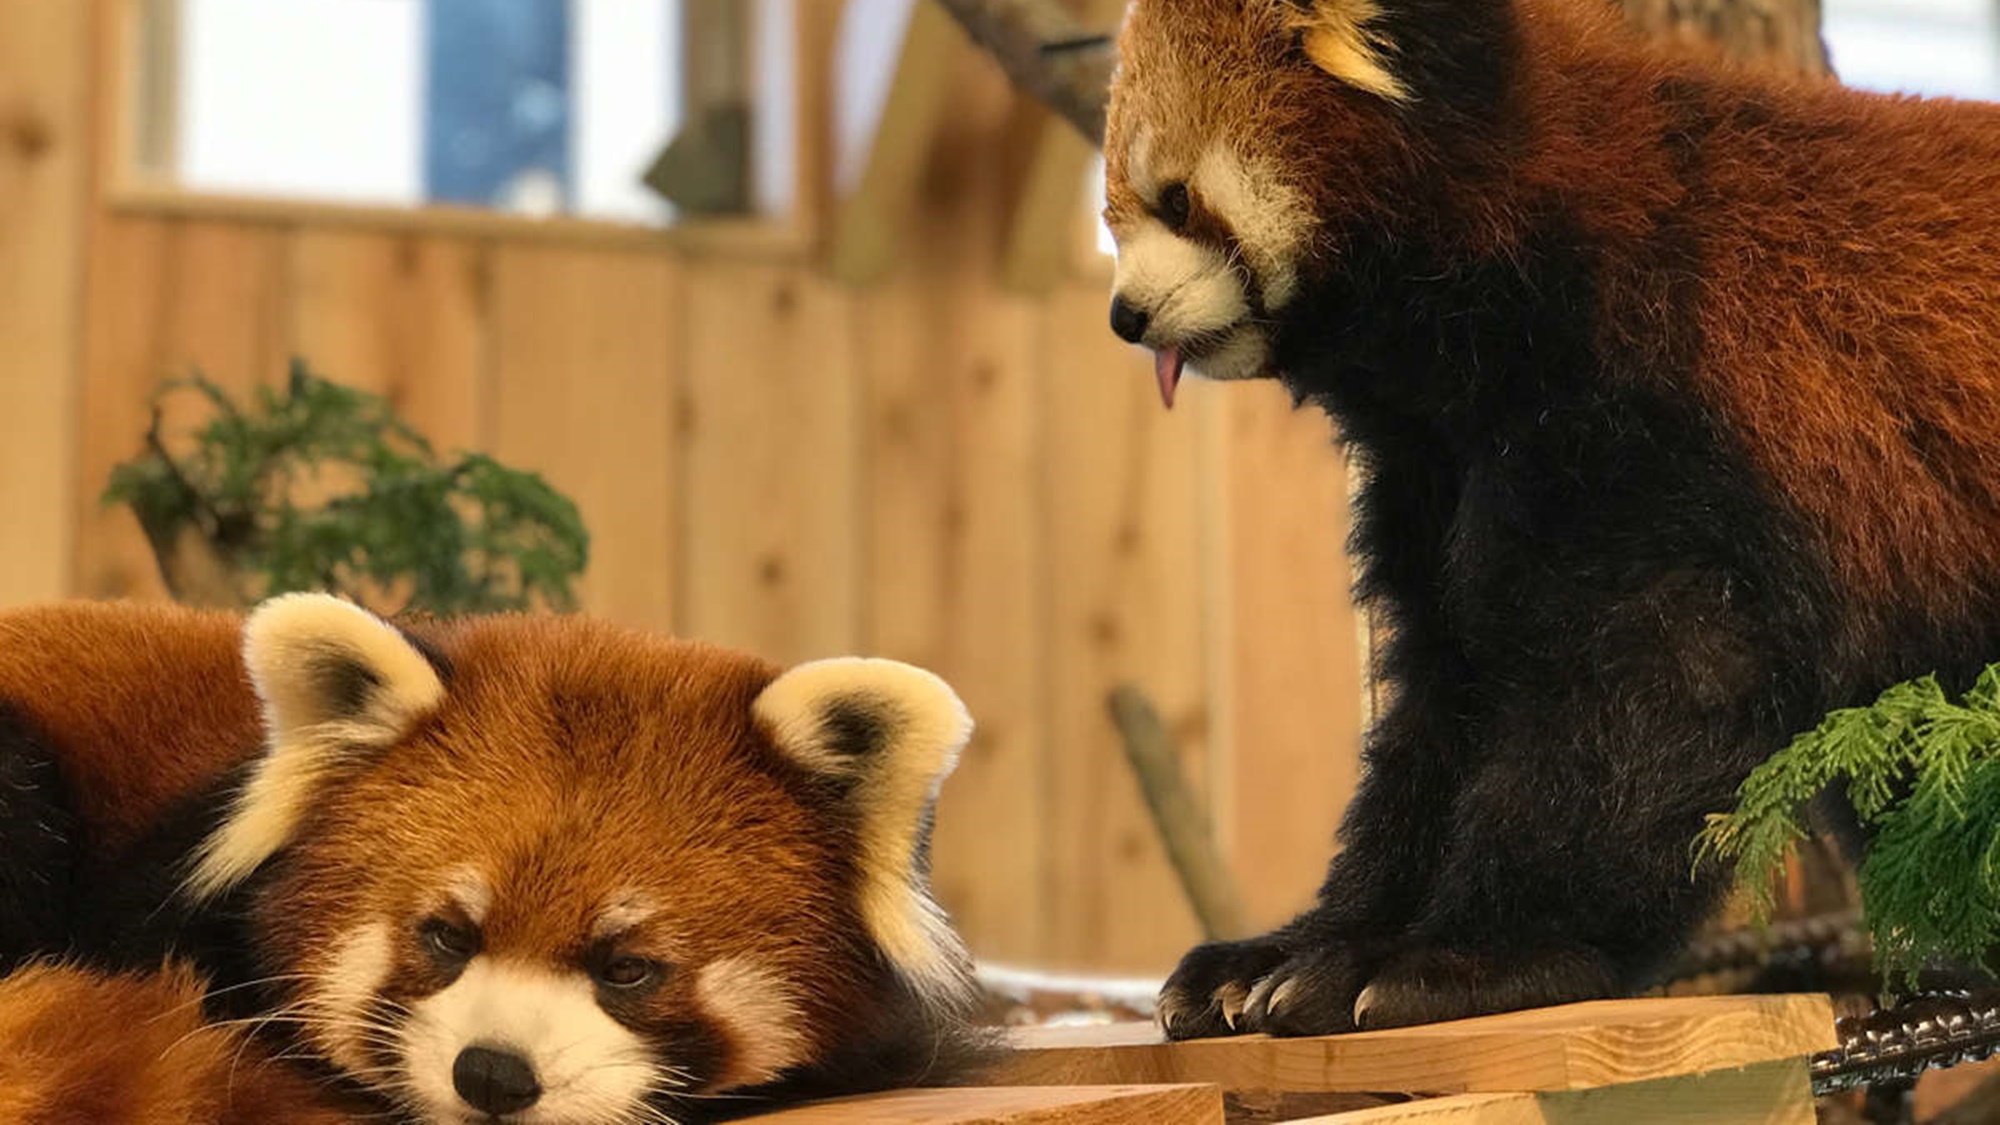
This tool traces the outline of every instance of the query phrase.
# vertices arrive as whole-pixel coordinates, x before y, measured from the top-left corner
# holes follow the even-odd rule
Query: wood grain
[[[83,203],[91,132],[85,98],[89,8],[83,3],[50,4],[40,0],[0,0],[0,264],[0,340],[6,341],[5,361],[0,363],[0,416],[9,424],[8,438],[0,443],[0,528],[5,528],[6,550],[0,552],[0,605],[57,598],[67,592],[76,512],[76,383],[85,214]]]
[[[1546,1125],[1538,1098],[1532,1094],[1476,1094],[1424,1099],[1400,1104],[1291,1120],[1287,1125]]]
[[[239,398],[256,385],[283,379],[286,357],[284,319],[284,233],[276,228],[211,222],[139,220],[99,216],[91,231],[85,309],[77,560],[77,592],[96,597],[164,597],[154,560],[131,514],[98,503],[112,466],[141,452],[148,421],[148,400],[164,380],[200,372]],[[183,434],[206,415],[193,396],[180,396],[168,404],[164,427],[169,434]]]
[[[761,1125],[1222,1125],[1224,1119],[1221,1095],[1214,1087],[1181,1085],[1108,1087],[921,1089],[841,1099],[747,1119]]]
[[[1630,1125],[1811,1125],[1817,1119],[1810,1081],[1803,1059],[1793,1059],[1588,1090],[1538,1093],[1459,1095],[1292,1120],[1290,1125],[1600,1125],[1607,1122]]]
[[[1052,756],[1048,779],[1053,832],[1048,905],[1060,928],[1049,950],[1056,966],[1163,976],[1199,933],[1125,758],[1106,704],[1111,686],[1129,681],[1150,697],[1180,745],[1183,773],[1204,796],[1210,788],[1208,662],[1213,649],[1205,617],[1203,571],[1209,530],[1202,499],[1214,452],[1201,421],[1201,395],[1171,414],[1160,407],[1147,357],[1103,330],[1103,293],[1070,294],[1051,306],[1042,364],[1042,396],[1049,404],[1044,472],[1051,624],[1047,650]]]
[[[1620,1125],[1676,1125],[1699,1122],[1703,1125],[1815,1125],[1816,1109],[1805,1059],[1792,1057],[1733,1069],[1723,1069],[1590,1090],[1542,1093],[1537,1100],[1544,1125],[1589,1125],[1612,1121]]]
[[[1362,653],[1351,595],[1352,575],[1345,549],[1348,492],[1345,468],[1326,417],[1317,409],[1295,410],[1282,387],[1259,384],[1231,388],[1206,406],[1222,415],[1220,552],[1212,598],[1221,633],[1216,695],[1227,707],[1217,720],[1220,788],[1215,799],[1217,830],[1252,921],[1261,932],[1282,923],[1310,903],[1334,849],[1335,830],[1358,781],[1363,683]]]
[[[537,471],[577,503],[591,538],[591,561],[582,584],[583,605],[593,612],[636,626],[670,630],[674,619],[677,463],[673,453],[680,273],[671,261],[659,255],[523,244],[504,247],[495,253],[493,453],[505,463]]]
[[[859,640],[857,444],[859,436],[849,297],[807,270],[717,262],[705,264],[700,284],[689,287],[684,325],[685,385],[676,413],[682,460],[680,524],[684,530],[678,628],[685,635],[749,649],[781,663],[852,653]]]
[[[491,333],[489,250],[482,244],[461,239],[307,228],[289,238],[287,292],[290,351],[305,358],[322,376],[381,394],[442,453],[489,444],[492,435],[482,432],[480,413]]]
[[[1163,1043],[1150,1025],[1017,1032],[1015,1042],[1021,1049],[988,1080],[1036,1085],[1171,1082],[1208,1082],[1230,1089],[1426,1092],[1440,1094],[1584,1089],[1731,1068],[1806,1055],[1833,1046],[1831,1006],[1824,996],[1710,997],[1597,1002],[1419,1027],[1306,1039],[1242,1038]]]
[[[1006,293],[995,283],[1003,154],[989,139],[1014,97],[999,74],[981,68],[963,75],[952,102],[962,110],[940,136],[930,190],[906,219],[906,258],[882,284],[856,296],[856,345],[861,384],[867,549],[862,593],[868,650],[934,669],[955,687],[977,720],[974,737],[941,794],[933,843],[933,886],[981,959],[1036,964],[1047,951],[1049,917],[1044,897],[1050,826],[1044,782],[1048,765],[1042,653],[1047,625],[1043,612],[1050,577],[1044,558],[1039,488],[1042,412],[1036,348],[1043,334],[1042,306]]]

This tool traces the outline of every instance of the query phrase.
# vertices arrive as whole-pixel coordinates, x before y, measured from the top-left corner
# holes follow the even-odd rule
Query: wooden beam
[[[839,36],[846,0],[807,0],[795,6],[793,112],[796,161],[794,202],[795,224],[805,230],[817,248],[822,247],[832,218],[836,153],[835,109]]]
[[[1636,1125],[1813,1125],[1817,1116],[1804,1060],[1786,1060],[1753,1066],[1590,1090],[1542,1093],[1463,1095],[1291,1120],[1291,1125],[1591,1125],[1602,1122]]]
[[[1089,237],[1088,211],[1084,199],[1089,171],[1098,149],[1081,132],[1040,103],[1023,100],[1022,112],[1030,118],[1020,131],[1028,138],[1028,153],[1013,203],[1002,276],[1008,286],[1033,295],[1043,293],[1072,272],[1079,242]],[[1078,17],[1084,26],[1107,29],[1116,27],[1125,6],[1124,0],[1081,0]]]
[[[1546,1125],[1538,1099],[1534,1094],[1476,1094],[1431,1099],[1293,1120],[1288,1125]]]
[[[1016,85],[1046,103],[1093,145],[1101,143],[1108,90],[1115,57],[1104,37],[1107,27],[1081,22],[1061,0],[937,0],[959,21],[973,41],[992,55]]]
[[[915,202],[935,134],[943,118],[949,88],[966,49],[949,16],[929,0],[918,0],[910,12],[893,79],[858,186],[841,206],[829,260],[829,272],[839,281],[862,286],[882,278],[893,261],[898,235]]]
[[[972,1088],[908,1090],[834,1100],[754,1118],[755,1125],[1224,1125],[1222,1096],[1213,1086],[1163,1086],[1036,1088]]]
[[[1270,1039],[1259,1037],[1164,1043],[1151,1025],[1030,1029],[1014,1033],[1017,1052],[986,1080],[1034,1085],[1200,1082],[1238,1090],[1467,1093],[1577,1090],[1736,1068],[1774,1060],[1797,1059],[1835,1045],[1830,1003],[1824,996],[1755,996],[1594,1002],[1435,1025],[1316,1038]]]

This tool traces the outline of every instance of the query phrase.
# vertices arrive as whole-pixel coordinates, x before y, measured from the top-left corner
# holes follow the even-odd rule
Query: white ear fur
[[[1311,0],[1294,6],[1286,21],[1300,36],[1300,45],[1315,65],[1338,80],[1392,102],[1407,102],[1411,94],[1400,78],[1390,70],[1385,56],[1386,38],[1371,26],[1382,14],[1379,0]]]
[[[753,715],[780,750],[812,772],[845,780],[852,786],[848,798],[861,811],[861,910],[877,943],[925,1001],[945,1006],[962,1000],[970,987],[967,955],[943,913],[929,895],[919,853],[937,791],[972,734],[972,720],[956,694],[936,675],[906,664],[882,659],[840,658],[801,664],[774,680],[753,702]]]
[[[392,744],[442,700],[445,687],[428,660],[395,628],[356,605],[324,594],[291,594],[267,600],[250,615],[244,626],[243,659],[263,709],[267,746],[220,827],[200,846],[185,890],[197,900],[213,897],[242,881],[289,840],[324,777],[361,752]]]

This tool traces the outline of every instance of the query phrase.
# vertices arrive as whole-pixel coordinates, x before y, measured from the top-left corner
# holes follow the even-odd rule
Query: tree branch
[[[1111,29],[1086,27],[1060,0],[936,0],[967,32],[975,44],[994,58],[1017,87],[1041,100],[1091,142],[1101,148],[1109,83],[1115,62]],[[1820,0],[1617,0],[1637,26],[1659,36],[1714,40],[1739,57],[1813,73],[1828,72],[1826,51],[1819,36]]]
[[[1042,101],[1095,145],[1101,146],[1108,88],[1115,61],[1110,29],[1087,27],[1058,0],[937,0],[964,28],[975,44],[997,60],[1014,85]]]
[[[1207,940],[1240,939],[1252,933],[1239,889],[1220,853],[1209,818],[1182,773],[1177,749],[1157,710],[1138,688],[1122,683],[1109,694],[1107,705],[1122,737],[1124,748],[1168,855]]]

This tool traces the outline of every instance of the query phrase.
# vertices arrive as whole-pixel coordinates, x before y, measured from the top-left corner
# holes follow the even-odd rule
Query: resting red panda
[[[1831,709],[1868,700],[1890,683],[1934,671],[1962,686],[2000,651],[2000,107],[1867,95],[1824,82],[1767,75],[1641,41],[1595,0],[1135,0],[1125,25],[1107,125],[1107,220],[1119,244],[1111,327],[1153,350],[1168,403],[1185,366],[1217,379],[1269,377],[1329,412],[1365,472],[1354,519],[1360,596],[1388,627],[1376,670],[1392,701],[1365,736],[1365,774],[1316,905],[1273,935],[1191,951],[1163,989],[1160,1014],[1172,1034],[1309,1033],[1420,1022],[1619,993],[1642,985],[1715,901],[1722,873],[1689,875],[1692,839],[1753,766]]]
[[[497,617],[392,625],[340,600],[304,594],[271,600],[247,618],[170,607],[76,604],[0,614],[0,967],[55,954],[96,968],[154,970],[168,954],[191,959],[212,979],[211,1007],[289,1032],[280,1050],[305,1055],[344,1085],[423,1121],[644,1122],[683,1120],[723,1093],[774,1098],[917,1081],[960,1045],[970,995],[968,959],[925,887],[929,807],[971,729],[959,699],[935,676],[889,660],[831,659],[780,671],[750,657],[568,617]],[[0,1005],[33,986],[8,981]],[[130,1045],[104,1041],[109,1056],[130,1057]]]

